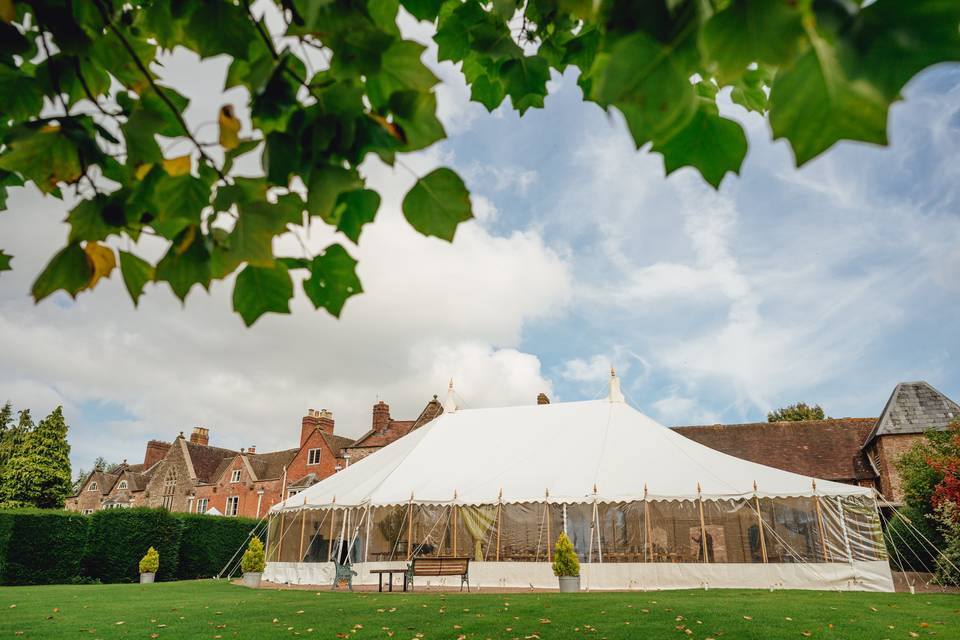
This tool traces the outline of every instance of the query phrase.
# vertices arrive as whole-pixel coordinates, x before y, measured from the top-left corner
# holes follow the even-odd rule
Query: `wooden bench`
[[[414,577],[419,576],[441,577],[448,576],[460,576],[461,580],[460,591],[466,585],[469,593],[469,583],[468,574],[470,557],[415,557],[404,575],[404,591],[406,591],[408,583],[412,591]]]

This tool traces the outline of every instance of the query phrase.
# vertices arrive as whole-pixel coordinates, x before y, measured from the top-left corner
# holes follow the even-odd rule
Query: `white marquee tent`
[[[549,563],[556,536],[566,530],[582,560],[581,580],[586,588],[629,588],[734,587],[893,590],[873,489],[813,479],[736,458],[697,444],[625,404],[616,376],[611,372],[610,394],[603,400],[488,409],[457,409],[451,391],[441,416],[377,452],[271,508],[266,578],[277,582],[319,584],[333,579],[333,546],[347,551],[361,582],[377,582],[368,574],[370,567],[403,566],[412,556],[470,556],[472,585],[556,587]]]

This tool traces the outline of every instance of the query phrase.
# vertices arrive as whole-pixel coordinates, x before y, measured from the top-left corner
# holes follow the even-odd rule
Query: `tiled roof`
[[[746,460],[813,477],[837,481],[851,481],[876,477],[860,447],[876,422],[876,418],[843,418],[807,421],[676,427],[677,432],[703,445]]]
[[[404,436],[434,419],[443,413],[442,405],[435,396],[425,406],[416,420],[409,421],[391,420],[388,425],[383,431],[372,429],[350,444],[344,446],[343,448],[382,447]]]
[[[960,405],[959,405],[924,381],[898,383],[891,395],[874,429],[865,441],[864,446],[868,445],[875,437],[883,435],[908,434],[921,433],[929,429],[943,430],[949,424],[960,417]]]
[[[201,445],[187,441],[184,441],[190,456],[198,481],[206,483],[217,479],[216,473],[219,469],[225,458],[232,458],[239,453],[235,451],[206,445]]]
[[[259,480],[274,479],[282,477],[284,467],[288,465],[296,455],[300,448],[294,448],[281,451],[251,454],[248,454],[248,460],[253,468]]]

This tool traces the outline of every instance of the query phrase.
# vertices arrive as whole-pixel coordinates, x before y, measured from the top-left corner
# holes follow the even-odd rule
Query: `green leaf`
[[[597,54],[590,75],[592,79],[590,98],[605,107],[615,104],[623,113],[638,148],[651,140],[663,140],[681,128],[692,118],[696,110],[695,94],[687,73],[663,46],[642,33],[636,33],[618,41],[612,49]]]
[[[157,180],[154,196],[157,217],[149,223],[159,234],[169,239],[174,238],[184,229],[192,225],[199,225],[202,209],[208,205],[211,193],[208,185],[202,180],[191,175],[170,176],[164,172]]]
[[[760,113],[766,113],[768,106],[768,98],[765,88],[772,79],[772,73],[766,68],[762,66],[756,69],[747,70],[742,76],[735,81],[731,94],[732,101],[750,110]]]
[[[200,284],[204,289],[208,289],[211,278],[211,270],[210,255],[201,237],[201,233],[198,227],[192,226],[184,230],[173,242],[165,255],[156,266],[155,280],[168,282],[175,295],[183,302],[194,284]]]
[[[16,70],[0,63],[0,110],[3,119],[26,120],[37,115],[43,106],[43,94],[39,83],[22,70]]]
[[[384,52],[380,71],[367,79],[367,93],[373,105],[378,108],[386,105],[393,93],[402,90],[429,91],[438,81],[435,75],[421,62],[421,56],[426,48],[422,45],[413,41],[397,40]]]
[[[499,79],[495,80],[486,75],[481,75],[471,84],[471,100],[478,102],[484,106],[490,112],[494,111],[502,103],[506,96],[506,90],[502,83]]]
[[[795,65],[778,73],[772,87],[770,97],[770,121],[775,139],[786,138],[794,150],[797,166],[801,166],[842,139],[887,144],[886,124],[889,102],[876,87],[863,80],[849,80],[839,62],[834,47],[817,35],[812,40],[813,47],[799,59]]]
[[[73,142],[61,133],[60,128],[48,126],[38,130],[34,129],[25,130],[12,140],[8,141],[8,148],[0,157],[0,169],[16,172],[31,180],[43,193],[51,193],[57,189],[60,182],[71,183],[76,182],[82,174],[80,159],[77,149]]]
[[[439,13],[443,0],[402,0],[403,7],[418,20],[423,20],[432,22],[436,19]]]
[[[364,185],[356,170],[327,165],[314,167],[311,172],[307,202],[307,209],[310,215],[319,215],[326,223],[336,225],[338,220],[334,217],[334,206],[339,195],[343,192],[358,189]]]
[[[278,261],[273,266],[263,267],[249,265],[244,268],[237,277],[233,293],[233,309],[240,314],[247,328],[252,325],[265,313],[271,312],[289,314],[289,302],[293,295],[293,285],[287,267]]]
[[[295,138],[288,134],[275,131],[267,135],[265,148],[262,158],[262,163],[267,176],[267,180],[272,184],[285,187],[289,184],[291,174],[297,170],[299,162],[298,152],[299,146]]]
[[[258,38],[256,30],[246,13],[243,3],[237,4],[220,0],[204,0],[198,9],[194,11],[185,27],[185,32],[202,58],[206,58],[220,54],[226,54],[234,58],[246,58],[251,42]]]
[[[446,133],[436,114],[437,103],[435,94],[413,91],[398,91],[392,95],[389,102],[390,110],[394,113],[395,121],[402,129],[406,141],[405,150],[412,151],[423,149],[446,137]]]
[[[419,180],[406,195],[402,204],[403,213],[410,224],[421,234],[435,236],[452,242],[458,224],[473,217],[469,194],[461,178],[449,168],[439,168]]]
[[[2,250],[0,250],[0,272],[12,270],[11,263],[13,256],[9,255]]]
[[[315,257],[310,266],[311,276],[303,282],[304,291],[317,309],[324,308],[335,317],[339,317],[346,300],[351,296],[362,293],[363,289],[355,270],[357,263],[340,244],[332,244],[326,248],[324,254]]]
[[[654,144],[651,151],[663,153],[666,172],[668,175],[683,166],[692,166],[700,172],[706,181],[717,189],[727,172],[738,173],[746,154],[748,143],[742,127],[736,122],[720,116],[716,104],[701,98],[700,107],[692,120],[682,129],[662,144]]]
[[[853,25],[853,59],[847,66],[857,65],[857,76],[865,76],[890,99],[897,97],[903,86],[919,71],[938,62],[960,60],[960,4],[954,0],[913,0],[906,2],[895,0],[879,0],[862,9],[858,14]]]
[[[338,230],[342,232],[356,244],[359,240],[362,226],[374,221],[381,201],[379,194],[374,191],[366,189],[359,189],[339,194],[334,217],[338,218],[336,225]]]
[[[545,60],[537,55],[508,60],[501,66],[501,75],[514,107],[521,115],[530,107],[542,108],[544,104],[544,98],[547,94],[546,84],[550,77],[549,68]]]
[[[120,262],[120,268],[125,286],[135,306],[136,307],[146,284],[154,279],[155,273],[154,267],[149,263],[134,254],[119,250]]]
[[[111,234],[117,231],[120,227],[108,223],[105,219],[103,209],[111,203],[109,198],[101,194],[89,200],[82,200],[69,212],[66,221],[72,226],[67,240],[72,243],[83,240],[96,241],[105,239]],[[123,221],[121,209],[119,220]]]
[[[705,55],[716,64],[720,84],[727,84],[744,72],[750,63],[759,62],[774,65],[783,64],[792,58],[804,33],[800,13],[795,4],[778,0],[734,0],[727,8],[713,15],[707,22],[700,32],[700,45]]]
[[[56,291],[61,289],[67,292],[71,297],[75,298],[77,293],[86,288],[93,274],[93,268],[90,263],[85,252],[79,243],[71,243],[54,256],[32,286],[32,292],[35,302],[39,302]]]
[[[283,213],[282,207],[266,202],[255,202],[238,205],[239,216],[236,225],[230,235],[230,253],[237,262],[245,261],[256,266],[268,267],[274,263],[272,245],[274,236],[284,230],[287,222]]]

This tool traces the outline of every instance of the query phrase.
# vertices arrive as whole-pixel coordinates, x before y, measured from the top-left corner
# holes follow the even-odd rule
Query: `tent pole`
[[[645,544],[645,551],[648,558],[647,562],[653,562],[653,547],[651,522],[647,486],[645,482],[644,487],[644,496]]]
[[[304,537],[305,531],[306,515],[307,511],[304,509],[301,513],[301,525],[298,562],[303,562],[304,555],[303,554]]]
[[[413,526],[412,522],[413,496],[412,492],[408,507],[407,538],[407,560],[409,561],[412,556],[412,530]]]
[[[498,495],[497,516],[497,527],[496,544],[495,561],[500,562],[501,533],[502,521],[502,488],[501,488]]]
[[[457,541],[457,520],[458,506],[453,503],[451,516],[452,524],[452,538],[453,556],[457,556]],[[457,493],[455,489],[454,496],[454,502],[457,498]]]
[[[366,563],[368,560],[369,549],[371,537],[371,527],[373,516],[368,514],[366,525],[366,533],[364,549],[364,562]],[[368,513],[370,509],[368,505]]]
[[[826,543],[825,529],[823,521],[823,515],[819,496],[817,493],[816,484],[816,480],[812,479],[812,486],[814,494],[815,508],[817,516],[818,529],[820,534],[822,550],[824,562],[829,562],[830,560]]]
[[[551,550],[552,546],[552,541],[550,525],[550,521],[549,502],[546,501],[549,499],[549,490],[545,490],[545,499],[544,510],[546,522],[546,537],[547,535],[546,545],[547,561],[552,562]]]
[[[708,549],[704,517],[703,504],[701,493],[701,487],[698,481],[697,488],[699,515],[701,534],[701,543],[703,552],[704,562],[709,563],[710,561],[708,554]]]
[[[602,532],[599,519],[598,505],[595,498],[594,507],[594,519],[596,527],[596,533],[598,552],[598,559],[599,563],[603,564],[602,547]]]
[[[755,480],[753,484],[754,488],[754,503],[758,521],[759,535],[759,539],[761,550],[762,560],[764,564],[768,563],[768,559],[765,541],[764,523],[763,523],[759,500],[757,493],[757,485]]]
[[[328,561],[333,561],[333,554],[332,556],[333,548],[334,522],[335,520],[335,495],[332,502],[333,506],[330,511],[331,518],[330,523],[328,541]]]
[[[281,511],[280,520],[280,524],[278,532],[279,532],[277,550],[277,561],[279,562],[281,557],[283,537],[284,537],[284,531],[283,526],[285,513]]]

